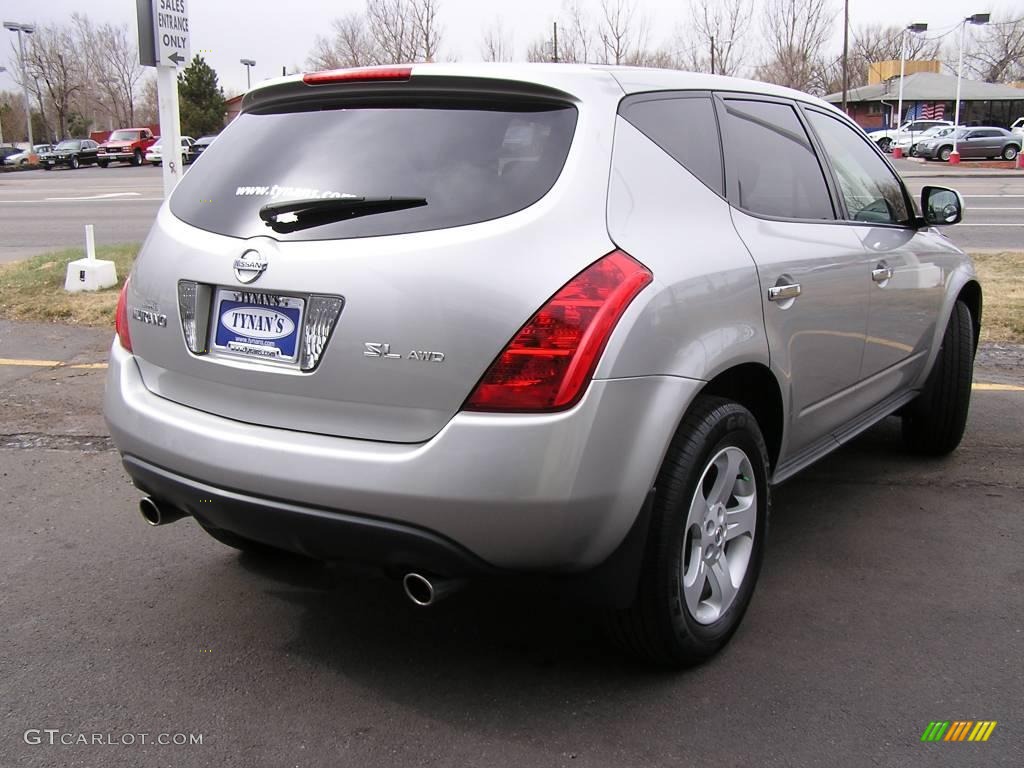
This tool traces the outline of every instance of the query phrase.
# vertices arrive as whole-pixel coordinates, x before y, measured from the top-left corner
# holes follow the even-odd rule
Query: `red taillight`
[[[127,295],[129,280],[126,279],[120,293],[117,305],[115,319],[115,327],[116,333],[121,344],[127,351],[132,351],[132,347],[128,322]]]
[[[303,82],[310,85],[314,85],[343,82],[396,81],[406,81],[410,79],[412,71],[412,67],[374,67],[370,68],[331,70],[305,74],[303,78]]]
[[[478,384],[463,407],[469,411],[552,411],[570,407],[578,401],[591,377],[613,329],[630,302],[654,278],[649,270],[624,252],[616,250],[596,262],[572,279],[539,310],[514,337]]]

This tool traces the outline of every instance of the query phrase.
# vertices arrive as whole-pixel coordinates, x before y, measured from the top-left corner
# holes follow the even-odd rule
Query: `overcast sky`
[[[331,19],[364,6],[363,0],[189,0],[192,55],[201,51],[215,69],[226,92],[235,94],[245,89],[245,68],[239,64],[239,58],[254,58],[253,81],[280,75],[282,66],[302,69],[316,36],[329,30]],[[482,31],[498,17],[511,32],[517,58],[524,58],[529,42],[548,32],[560,6],[560,0],[441,0],[440,20],[443,27],[442,52],[466,61],[479,61]],[[901,25],[919,21],[930,23],[930,34],[946,32],[965,16],[972,13],[1024,7],[1024,0],[1008,3],[987,3],[983,0],[930,0],[912,3],[889,0],[850,0],[850,26],[882,22]],[[66,21],[75,10],[86,14],[96,22],[127,23],[135,35],[135,1],[125,0],[0,0],[1,19],[42,24]],[[677,26],[686,25],[687,0],[638,0],[640,9],[651,21],[652,47],[668,39]],[[18,63],[9,46],[14,34],[0,28],[0,34],[7,38],[0,47],[0,64],[12,70]],[[840,50],[842,35],[842,0],[832,0],[836,12],[834,48]],[[16,88],[8,73],[0,73],[0,89]],[[600,0],[582,0],[585,7],[598,11]]]

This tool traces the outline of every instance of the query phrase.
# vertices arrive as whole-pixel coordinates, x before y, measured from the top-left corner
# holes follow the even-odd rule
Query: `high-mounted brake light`
[[[118,299],[115,316],[115,331],[121,345],[128,351],[132,351],[132,346],[128,321],[127,298],[127,293],[130,278],[125,280]]]
[[[410,79],[412,72],[412,67],[372,67],[370,68],[342,69],[308,73],[303,76],[303,82],[309,85],[317,85],[344,82],[402,81],[406,81]]]
[[[583,394],[614,327],[632,300],[653,278],[651,271],[622,251],[616,249],[577,275],[544,304],[509,343],[478,384],[464,406],[465,410],[510,412],[563,410],[575,404]]]

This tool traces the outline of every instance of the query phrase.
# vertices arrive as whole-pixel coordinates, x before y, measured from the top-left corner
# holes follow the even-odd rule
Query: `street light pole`
[[[956,98],[953,137],[953,148],[949,160],[952,165],[960,162],[960,156],[958,151],[957,142],[960,124],[960,102],[962,71],[965,33],[967,24],[982,25],[988,23],[991,14],[986,13],[982,14],[975,14],[964,19],[961,23],[961,29],[957,73]]]
[[[28,81],[25,63],[25,58],[23,40],[23,34],[32,34],[35,29],[34,25],[15,22],[9,22],[5,21],[3,24],[4,28],[17,33],[18,37],[20,66],[22,78],[23,91],[25,106],[28,141],[30,148],[34,146],[31,121],[31,108],[28,87]]]
[[[926,31],[928,26],[926,23],[916,23],[910,25],[903,30],[901,41],[901,49],[900,72],[898,103],[898,108],[896,126],[896,141],[900,138],[899,133],[899,129],[903,119],[903,90],[905,70],[905,61],[907,54],[906,46],[907,40],[907,34],[911,32],[917,33]],[[893,147],[893,157],[897,159],[902,156],[902,149],[899,147]]]
[[[843,40],[842,67],[842,109],[845,114],[848,114],[848,54],[849,20],[849,0],[845,0],[844,5]]]
[[[240,59],[240,63],[246,67],[247,77],[247,90],[251,90],[251,79],[250,75],[252,66],[255,66],[256,62],[252,59]]]
[[[0,145],[4,144],[3,143],[3,135],[2,124],[3,108],[2,110],[3,105],[0,105]],[[0,73],[6,72],[6,67],[0,65]]]

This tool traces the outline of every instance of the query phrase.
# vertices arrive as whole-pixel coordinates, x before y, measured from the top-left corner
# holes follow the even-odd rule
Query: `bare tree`
[[[145,73],[144,67],[140,64],[137,49],[131,38],[126,25],[117,26],[107,23],[94,28],[89,18],[76,13],[72,17],[72,27],[76,41],[76,48],[84,59],[85,86],[83,90],[87,103],[79,106],[80,111],[91,109],[95,112],[97,108],[107,114],[119,125],[135,125],[135,104],[138,94],[138,87]]]
[[[496,17],[494,21],[484,32],[480,47],[480,53],[484,60],[490,62],[505,62],[513,60],[514,54],[511,36],[506,29],[500,17]]]
[[[686,32],[681,35],[682,49],[686,51],[685,62],[688,70],[712,72],[712,50],[714,54],[714,73],[735,76],[741,72],[746,37],[754,20],[753,0],[690,0],[689,11],[690,17]]]
[[[143,80],[140,87],[140,95],[136,110],[137,119],[141,125],[151,125],[159,123],[159,108],[157,82],[155,75]]]
[[[551,38],[536,38],[527,48],[527,61],[536,63],[541,62],[553,62],[552,42]]]
[[[437,17],[439,6],[439,0],[410,0],[413,15],[415,36],[417,48],[416,59],[428,62],[436,61],[438,53],[443,30],[439,25]]]
[[[823,50],[830,37],[833,18],[829,0],[766,0],[762,13],[762,30],[767,56],[756,72],[758,79],[806,91],[811,90],[820,82],[820,71],[823,64]]]
[[[41,103],[45,100],[46,104],[52,108],[56,121],[59,137],[65,137],[74,99],[85,89],[86,74],[72,34],[66,27],[40,26],[30,38],[26,51],[26,67],[30,91],[34,91]],[[20,71],[16,71],[16,78],[20,82]]]
[[[307,62],[311,68],[318,70],[375,65],[381,63],[377,45],[368,27],[366,17],[358,12],[351,12],[332,21],[332,38],[317,36],[314,49],[308,57]]]
[[[967,72],[987,82],[1007,82],[1024,79],[1024,17],[1000,22],[995,21],[974,32],[972,41],[966,48],[964,56],[964,67]]]
[[[366,11],[367,22],[381,63],[394,63],[424,61],[432,61],[437,58],[442,32],[438,24],[439,0],[367,0]]]
[[[601,62],[608,64],[635,64],[642,60],[647,48],[648,28],[646,18],[638,14],[636,4],[630,0],[601,0],[601,14],[597,35],[601,45]]]
[[[564,23],[559,23],[559,39],[558,60],[567,63],[588,63],[592,61],[595,47],[594,36],[590,26],[590,21],[579,0],[568,0]]]

